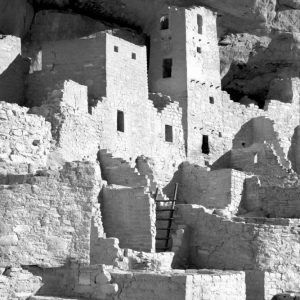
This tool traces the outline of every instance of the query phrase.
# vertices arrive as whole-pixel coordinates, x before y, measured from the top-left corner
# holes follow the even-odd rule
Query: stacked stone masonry
[[[295,73],[272,79],[263,109],[247,96],[241,103],[234,102],[221,88],[220,61],[217,26],[218,13],[202,6],[179,7],[160,5],[150,25],[143,29],[149,36],[74,13],[68,14],[45,10],[36,13],[28,36],[22,39],[4,34],[0,39],[0,300],[77,299],[125,300],[144,299],[271,300],[277,294],[300,290],[299,195],[300,80]],[[170,204],[178,183],[175,210]],[[28,27],[28,20],[34,16],[32,10],[21,26]],[[158,252],[167,243],[166,252]]]

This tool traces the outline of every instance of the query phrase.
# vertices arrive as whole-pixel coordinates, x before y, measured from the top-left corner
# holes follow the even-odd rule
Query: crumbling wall
[[[155,227],[155,207],[154,200],[144,191],[144,187],[136,188],[132,188],[120,186],[107,186],[109,187],[104,187],[102,197],[102,209],[104,229],[108,237],[117,237],[120,241],[120,246],[123,248],[130,248],[135,250],[151,252],[155,250],[155,236],[156,232]]]
[[[57,83],[55,89],[49,93],[47,99],[44,104],[38,107],[33,107],[30,111],[31,113],[43,116],[52,125],[51,129],[53,138],[55,143],[52,147],[48,163],[50,165],[60,165],[67,161],[86,160],[94,162],[97,158],[97,154],[99,146],[101,140],[100,135],[100,125],[88,112],[87,87],[69,80]]]
[[[187,224],[191,230],[191,234],[189,242],[189,253],[190,263],[199,268],[210,268],[240,270],[257,270],[273,272],[283,274],[289,279],[289,287],[291,291],[297,289],[298,283],[298,278],[294,275],[299,273],[298,267],[299,254],[298,231],[299,220],[281,219],[273,219],[253,218],[245,219],[241,218],[227,219],[207,213],[203,207],[192,205],[179,205],[176,221],[179,224]]]
[[[75,162],[66,164],[60,172],[47,172],[35,175],[28,175],[23,182],[10,185],[1,185],[0,204],[1,225],[0,246],[0,265],[4,267],[8,265],[27,265],[60,266],[71,260],[88,263],[90,259],[90,238],[91,222],[93,215],[93,208],[97,203],[97,199],[100,189],[100,168],[96,164]]]
[[[47,156],[49,154],[51,137],[50,129],[50,125],[44,118],[29,114],[28,113],[28,108],[21,107],[16,104],[11,104],[4,102],[0,102],[0,173],[1,175],[14,174],[26,174],[35,170],[46,166]]]
[[[42,278],[34,275],[28,271],[21,268],[12,267],[14,268],[8,267],[10,268],[4,269],[0,268],[0,300],[7,300],[12,299],[21,300],[26,299],[31,296],[37,291],[39,290],[42,285]]]

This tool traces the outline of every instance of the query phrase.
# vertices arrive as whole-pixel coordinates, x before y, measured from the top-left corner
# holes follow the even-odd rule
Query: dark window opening
[[[201,15],[197,15],[197,19],[198,31],[199,34],[202,34],[203,20],[203,19]]]
[[[202,153],[204,154],[208,154],[210,153],[209,144],[209,139],[208,135],[203,135],[202,144]]]
[[[222,137],[222,133],[220,131],[219,133],[219,137]]]
[[[114,46],[114,52],[118,52],[119,50],[118,46]]]
[[[209,97],[209,100],[210,104],[214,104],[214,97]]]
[[[172,75],[172,59],[168,58],[169,59],[164,59],[163,62],[163,78],[170,78]]]
[[[135,61],[136,57],[136,53],[132,53],[132,59],[134,59]]]
[[[197,52],[200,53],[201,53],[201,47],[197,47]]]
[[[165,30],[169,29],[169,16],[165,15],[166,16],[162,16],[160,19],[160,28],[161,30]]]
[[[173,127],[169,125],[165,125],[165,141],[168,142],[173,142]]]
[[[247,145],[245,144],[247,143],[243,142],[241,143],[242,147],[245,147]]]
[[[117,114],[117,131],[124,132],[124,113],[123,111],[119,111],[118,109]]]

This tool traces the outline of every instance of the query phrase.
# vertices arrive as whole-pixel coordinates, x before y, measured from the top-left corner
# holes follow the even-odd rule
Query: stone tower
[[[201,154],[207,155],[209,151],[203,150],[203,142],[208,143],[203,136],[203,132],[200,132],[197,125],[205,116],[200,106],[216,104],[221,101],[221,88],[219,51],[217,37],[216,14],[210,10],[203,7],[193,7],[188,9],[175,7],[170,7],[162,11],[153,24],[151,32],[149,80],[150,92],[160,92],[164,94],[169,95],[175,100],[179,101],[183,111],[183,125],[185,133],[186,151],[187,155],[190,160],[197,161]]]

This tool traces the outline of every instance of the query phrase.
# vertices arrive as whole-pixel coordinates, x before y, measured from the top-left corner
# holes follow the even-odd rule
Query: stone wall
[[[24,103],[24,93],[25,95],[24,83],[27,75],[29,71],[29,61],[22,58],[21,53],[21,39],[17,37],[13,36],[8,36],[0,35],[0,97],[0,101],[6,101],[6,102],[22,104]]]
[[[120,246],[123,248],[130,248],[135,250],[152,252],[155,251],[155,237],[156,233],[155,226],[155,204],[153,199],[144,191],[144,187],[137,188],[133,188],[118,186],[107,186],[109,187],[104,187],[102,195],[102,209],[104,229],[108,237],[117,237],[120,241]]]
[[[42,48],[42,71],[35,72],[28,77],[28,86],[26,95],[29,106],[40,106],[47,97],[47,93],[55,89],[57,82],[70,79],[84,85],[88,86],[88,93],[91,98],[98,98],[106,95],[106,76],[105,71],[106,59],[105,55],[106,47],[106,33],[100,33],[90,37],[72,40],[63,40],[43,43]]]
[[[173,189],[172,191],[173,183],[179,183],[178,194],[178,203],[195,204],[203,205],[208,208],[228,209],[231,213],[236,213],[241,203],[244,189],[244,182],[247,176],[242,172],[230,169],[224,169],[213,171],[209,171],[203,167],[185,162],[180,165],[178,170],[174,176],[171,182],[165,191],[169,197],[172,197]]]
[[[131,300],[138,300],[142,299],[153,300],[163,300],[172,299],[177,300],[216,299],[222,299],[226,300],[232,299],[241,300],[246,299],[245,282],[245,276],[243,272],[232,272],[210,271],[206,270],[195,272],[174,270],[171,272],[160,274],[147,272],[149,273],[128,272],[114,271],[111,272],[112,282],[116,282],[119,286],[119,290],[114,299]]]
[[[16,104],[9,104],[5,102],[0,102],[0,173],[1,175],[14,174],[26,174],[35,170],[46,166],[47,156],[49,154],[51,137],[50,129],[50,125],[44,118],[29,114],[28,113],[28,108],[21,107]]]
[[[37,291],[39,290],[42,285],[42,278],[38,276],[35,276],[31,273],[21,268],[12,267],[5,269],[0,268],[0,300],[8,300],[12,299],[21,300],[27,299]]]
[[[178,205],[178,212],[175,223],[188,225],[190,229],[189,248],[188,256],[191,264],[199,268],[210,268],[238,270],[257,270],[273,272],[283,274],[288,278],[289,286],[289,290],[297,290],[298,286],[298,280],[297,275],[299,271],[297,262],[299,258],[298,228],[299,220],[281,219],[265,219],[261,218],[253,219],[234,218],[233,220],[227,219],[207,213],[204,208],[196,205]]]
[[[0,246],[0,265],[4,267],[8,265],[30,265],[57,266],[64,265],[69,259],[89,264],[90,256],[90,239],[91,223],[93,215],[93,208],[97,203],[97,199],[100,189],[100,166],[89,163],[75,163],[66,164],[60,172],[48,172],[35,175],[29,175],[21,182],[10,185],[1,185],[0,204],[1,225]]]

